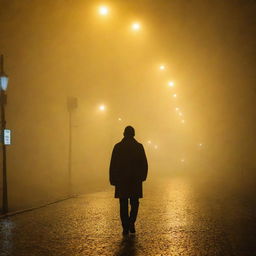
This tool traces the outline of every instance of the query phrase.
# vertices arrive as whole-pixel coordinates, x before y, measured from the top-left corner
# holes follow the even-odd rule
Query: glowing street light
[[[168,84],[170,87],[174,87],[174,82],[173,81],[169,81]]]
[[[104,111],[106,110],[106,106],[104,105],[100,105],[99,108],[99,110],[103,112]]]
[[[179,111],[179,116],[183,116],[184,115],[180,112]]]
[[[165,70],[166,67],[164,65],[160,65],[159,69],[161,70]]]
[[[177,111],[179,111],[179,108],[177,107],[174,109]]]
[[[198,144],[200,148],[201,147],[204,145],[201,143]]]
[[[118,118],[118,121],[122,121],[122,118]]]
[[[141,29],[141,25],[140,24],[136,22],[137,23],[133,23],[131,26],[132,30],[137,31]]]
[[[152,143],[151,140],[148,140],[147,143],[150,144]]]
[[[173,98],[177,98],[177,94],[173,94]]]
[[[100,15],[103,16],[105,16],[109,14],[109,10],[108,7],[104,6],[100,6],[98,10]]]
[[[185,122],[184,118],[183,120],[182,118],[181,123],[184,124]]]

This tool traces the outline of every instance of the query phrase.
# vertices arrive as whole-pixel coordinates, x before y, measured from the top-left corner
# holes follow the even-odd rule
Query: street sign
[[[3,137],[4,140],[4,145],[11,145],[11,130],[7,129],[4,129],[4,134],[3,132],[4,138]]]

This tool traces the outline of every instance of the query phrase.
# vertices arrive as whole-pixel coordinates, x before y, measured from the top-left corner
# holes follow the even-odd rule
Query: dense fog
[[[149,179],[185,174],[194,177],[208,176],[217,180],[231,181],[237,189],[244,190],[255,177],[255,132],[256,128],[255,87],[256,78],[255,67],[256,2],[248,0],[221,1],[189,0],[171,0],[110,1],[106,2],[82,0],[22,0],[0,0],[0,53],[4,55],[4,68],[10,79],[7,95],[8,99],[6,109],[7,127],[12,130],[12,144],[7,149],[8,184],[10,208],[14,210],[33,206],[67,197],[70,193],[77,194],[109,188],[108,177],[109,161],[114,144],[121,140],[124,127],[131,124],[136,130],[136,139],[144,145],[149,164]],[[104,5],[110,9],[108,15],[100,15],[98,7]],[[137,31],[131,28],[133,21],[141,25]],[[69,181],[73,186],[69,192]]]

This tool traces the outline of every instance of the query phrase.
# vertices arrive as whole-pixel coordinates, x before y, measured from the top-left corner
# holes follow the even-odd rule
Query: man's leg
[[[135,233],[135,224],[138,212],[139,206],[139,198],[135,197],[131,197],[130,200],[131,209],[130,212],[130,216],[129,220],[130,224],[129,228],[131,233]]]
[[[123,235],[128,234],[129,230],[129,223],[128,206],[128,198],[119,198],[120,206],[120,216],[122,224],[123,230]]]

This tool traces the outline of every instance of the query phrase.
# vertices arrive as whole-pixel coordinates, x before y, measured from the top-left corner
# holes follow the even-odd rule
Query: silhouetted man
[[[110,184],[115,186],[115,198],[119,198],[120,206],[120,216],[122,224],[123,230],[123,235],[128,235],[130,230],[131,233],[135,233],[135,222],[137,217],[139,205],[139,198],[143,198],[142,186],[142,182],[146,180],[147,177],[148,167],[147,161],[143,145],[139,143],[134,139],[135,131],[133,127],[127,126],[124,131],[124,137],[121,142],[117,143],[114,147],[112,154],[110,165]],[[128,202],[129,198],[131,208],[129,214],[128,207]]]

